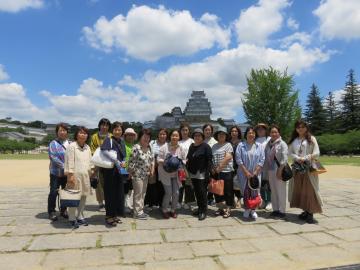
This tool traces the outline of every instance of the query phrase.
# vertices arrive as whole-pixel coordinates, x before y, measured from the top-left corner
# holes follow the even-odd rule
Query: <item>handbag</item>
[[[80,202],[81,196],[81,192],[80,190],[76,190],[70,189],[64,188],[66,189],[60,189],[59,191],[60,205],[62,208],[71,207],[78,207]]]
[[[310,174],[314,174],[316,175],[320,174],[325,173],[327,172],[326,168],[319,162],[321,161],[315,160],[312,162],[312,166],[310,168]]]
[[[114,162],[110,160],[109,159],[105,154],[104,156],[104,151],[107,151],[113,160],[116,160],[117,158],[117,153],[115,150],[101,150],[101,148],[99,146],[94,153],[91,159],[91,161],[95,166],[103,168],[113,168],[114,166]],[[110,139],[111,149],[112,147],[112,139]]]
[[[211,178],[208,185],[208,191],[217,195],[222,196],[224,195],[224,180],[220,179],[218,180]]]
[[[249,186],[249,179],[248,181],[245,188],[244,195],[244,202],[245,208],[250,209],[256,209],[260,204],[261,206],[262,200],[261,196],[258,191],[258,194],[254,196],[251,195],[251,190]]]
[[[287,181],[291,179],[293,177],[293,173],[291,168],[287,162],[286,163],[283,169],[281,174],[282,178],[283,181]],[[280,167],[280,164],[277,159],[275,155],[274,157],[275,161],[278,167]]]
[[[178,179],[182,182],[183,182],[187,179],[187,175],[185,170],[184,168],[180,168],[179,170],[178,168]]]

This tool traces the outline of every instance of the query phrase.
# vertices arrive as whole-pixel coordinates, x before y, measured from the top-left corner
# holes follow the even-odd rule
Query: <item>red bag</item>
[[[220,179],[221,180],[210,179],[208,187],[208,191],[217,195],[221,195],[220,196],[224,195],[224,180]]]
[[[182,168],[178,170],[178,177],[181,182],[184,182],[186,180],[187,176],[185,169],[182,169]]]
[[[247,197],[249,198],[244,199],[244,203],[246,208],[249,209],[255,209],[262,203],[262,199],[260,195],[259,194],[255,197],[251,198],[251,196]]]

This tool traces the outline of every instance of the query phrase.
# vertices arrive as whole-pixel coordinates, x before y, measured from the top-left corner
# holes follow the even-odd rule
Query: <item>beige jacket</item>
[[[90,148],[86,143],[84,147],[80,147],[76,142],[72,142],[69,146],[66,151],[65,156],[65,161],[64,168],[65,174],[72,173],[74,174],[76,181],[74,188],[81,190],[82,195],[86,196],[91,194],[90,182],[90,178],[91,170],[94,167],[91,163],[91,152]]]

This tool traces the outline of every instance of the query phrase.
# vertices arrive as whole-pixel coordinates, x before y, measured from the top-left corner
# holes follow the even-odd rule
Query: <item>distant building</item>
[[[190,122],[205,122],[210,121],[210,115],[212,114],[211,105],[207,98],[206,99],[205,92],[203,91],[193,91],[184,111],[185,121]]]
[[[182,111],[181,107],[177,106],[172,109],[170,113],[166,113],[161,116],[157,116],[155,120],[147,121],[143,124],[144,128],[149,128],[157,130],[161,128],[175,129],[179,127],[181,123],[185,122],[189,123],[190,127],[193,129],[198,128],[202,128],[203,124],[209,123],[213,125],[215,132],[221,125],[217,121],[211,120],[212,109],[211,108],[211,104],[205,94],[205,91],[192,91],[191,96],[186,105],[184,111]],[[224,123],[227,128],[237,123],[232,119],[224,119]]]
[[[35,135],[26,135],[18,132],[14,132],[10,131],[12,132],[6,132],[0,133],[0,137],[5,138],[12,140],[20,141],[24,141],[25,138],[36,138],[34,139],[38,142],[41,142],[44,137],[43,136]]]

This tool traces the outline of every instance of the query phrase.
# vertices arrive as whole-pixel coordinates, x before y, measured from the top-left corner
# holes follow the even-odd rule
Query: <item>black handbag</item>
[[[286,163],[282,171],[282,179],[283,181],[287,181],[291,179],[293,177],[293,173],[291,168],[287,162]],[[280,164],[277,159],[275,155],[274,158],[274,159],[278,167],[280,167]]]

